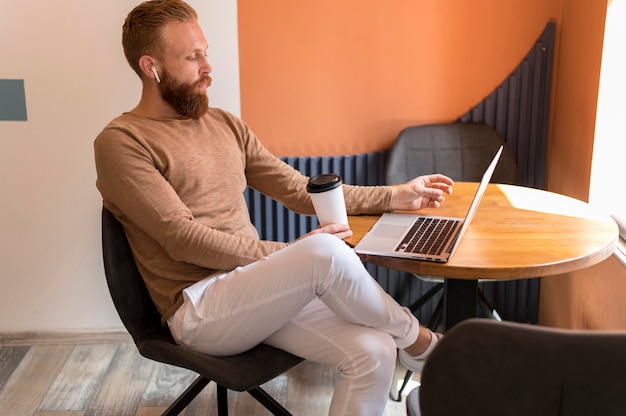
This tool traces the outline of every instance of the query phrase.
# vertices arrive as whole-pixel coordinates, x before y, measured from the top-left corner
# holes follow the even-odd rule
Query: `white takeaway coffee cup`
[[[334,174],[322,174],[310,178],[307,187],[309,193],[319,222],[321,226],[332,224],[344,224],[348,225],[348,221],[342,185],[343,183],[341,176]]]

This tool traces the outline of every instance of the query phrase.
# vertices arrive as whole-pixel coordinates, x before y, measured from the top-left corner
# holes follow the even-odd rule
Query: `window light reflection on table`
[[[604,214],[593,209],[585,202],[567,196],[545,191],[539,194],[531,188],[510,186],[508,185],[498,185],[498,187],[508,199],[512,206],[518,209],[540,212],[563,216],[563,205],[567,202],[567,216],[591,219],[607,219]]]

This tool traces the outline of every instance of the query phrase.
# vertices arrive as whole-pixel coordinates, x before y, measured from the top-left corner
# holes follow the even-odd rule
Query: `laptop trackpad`
[[[382,238],[388,238],[397,239],[401,237],[406,229],[406,225],[379,224],[371,233],[372,236]]]

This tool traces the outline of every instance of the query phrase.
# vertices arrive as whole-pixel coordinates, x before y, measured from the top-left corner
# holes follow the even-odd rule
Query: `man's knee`
[[[357,372],[362,376],[370,375],[374,380],[390,376],[393,372],[396,362],[397,348],[393,339],[389,334],[369,328],[362,335],[357,338],[358,346],[358,353],[352,358],[351,363],[354,367],[350,370]]]
[[[361,263],[353,249],[348,246],[345,242],[330,234],[322,233],[315,234],[305,238],[299,242],[307,253],[307,256],[314,261],[332,260],[333,263],[341,262],[345,262],[348,267],[353,267],[355,263]]]
[[[337,250],[344,250],[351,251],[351,250],[344,241],[331,234],[325,233],[319,233],[308,236],[300,241],[309,245],[310,246],[323,252],[327,248],[331,253]]]

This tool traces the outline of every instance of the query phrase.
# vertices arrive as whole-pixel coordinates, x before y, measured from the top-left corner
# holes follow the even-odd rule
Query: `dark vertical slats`
[[[550,99],[556,23],[550,22],[524,59],[511,75],[500,84],[491,94],[461,117],[457,121],[483,123],[489,125],[501,134],[515,155],[517,160],[519,184],[543,189],[545,185],[545,176]]]
[[[281,159],[305,175],[310,176],[331,172],[339,174],[347,184],[362,185],[377,185],[383,182],[387,151],[378,151],[365,154],[329,157],[286,157]],[[245,192],[244,196],[248,205],[252,222],[254,223],[261,238],[279,241],[291,241],[314,228],[318,225],[317,219],[291,212],[281,204],[268,198],[249,187]]]

